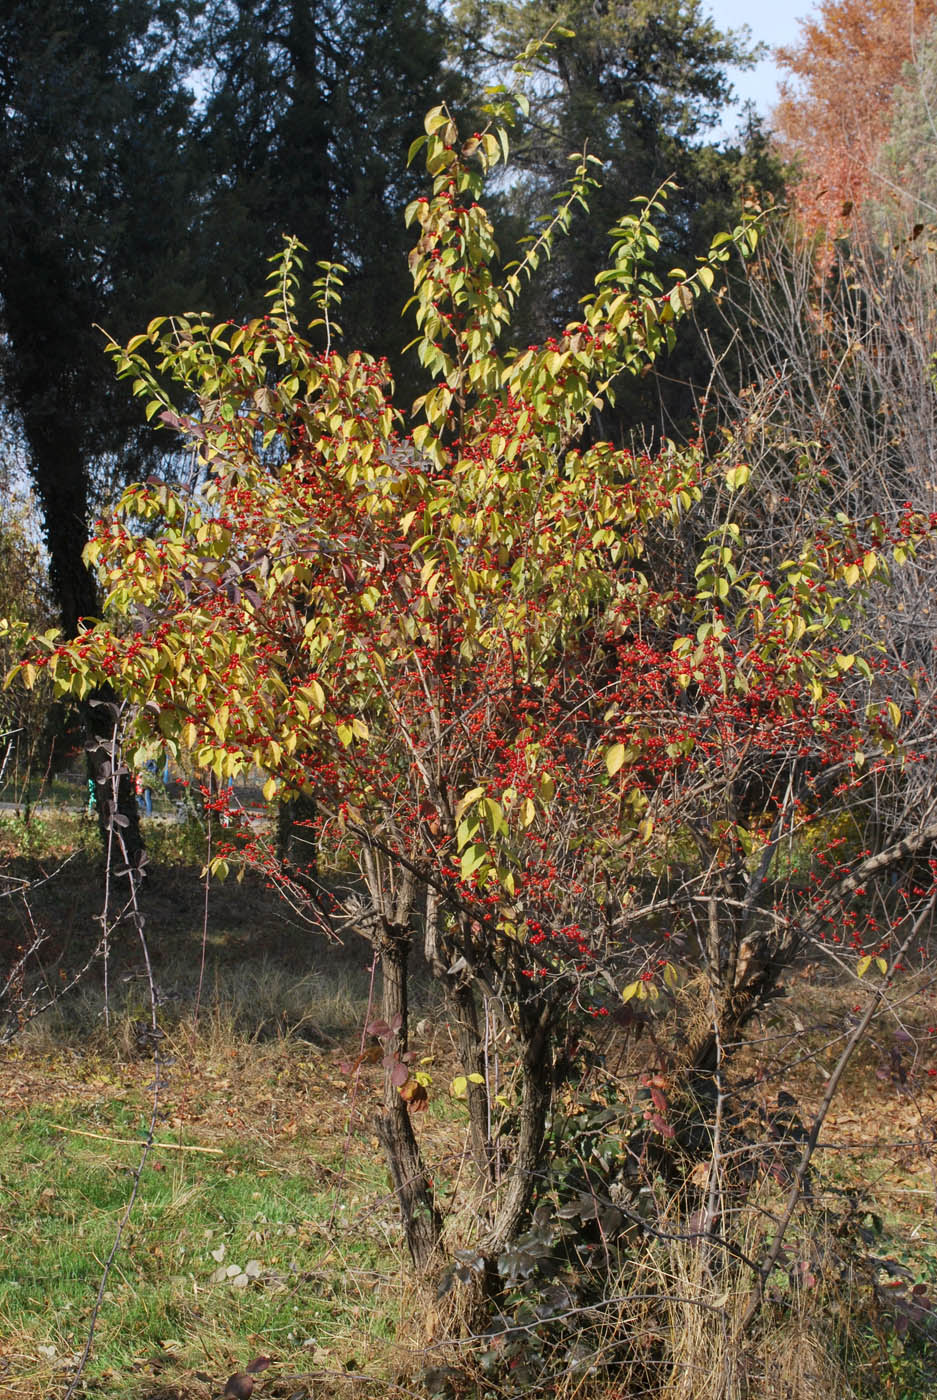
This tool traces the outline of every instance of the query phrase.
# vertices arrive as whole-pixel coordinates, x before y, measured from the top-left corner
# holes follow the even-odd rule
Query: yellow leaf
[[[857,976],[862,979],[872,962],[872,957],[869,955],[865,955],[857,962]]]
[[[726,483],[731,491],[737,490],[748,482],[751,474],[750,467],[746,464],[742,463],[737,465],[726,472]]]
[[[277,784],[274,778],[270,776],[264,784],[262,790],[265,801],[270,802],[274,799],[277,791]]]
[[[463,796],[457,805],[455,814],[456,822],[460,819],[465,810],[474,803],[478,801],[484,794],[484,787],[480,786],[476,786]]]
[[[625,745],[621,743],[617,743],[608,750],[605,757],[605,761],[606,767],[609,777],[613,777],[622,767],[625,759]]]
[[[638,993],[642,985],[638,980],[627,985],[622,992],[622,1001],[627,1002]]]
[[[325,704],[325,695],[322,687],[315,678],[311,678],[303,688],[303,692],[310,701],[320,711],[324,710]]]
[[[452,1080],[450,1086],[450,1093],[452,1097],[458,1098],[462,1098],[466,1097],[468,1080],[465,1075],[459,1075]]]
[[[881,974],[884,976],[888,972],[887,963],[884,957],[878,956],[875,960],[876,966]]]

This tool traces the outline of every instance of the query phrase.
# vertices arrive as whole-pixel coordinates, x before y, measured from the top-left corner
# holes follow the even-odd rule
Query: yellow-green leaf
[[[613,777],[621,768],[625,760],[626,749],[624,743],[616,743],[607,752],[605,758],[606,767],[609,777]]]

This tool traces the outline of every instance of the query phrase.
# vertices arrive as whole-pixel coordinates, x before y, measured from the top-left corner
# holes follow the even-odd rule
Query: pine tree
[[[225,315],[254,305],[263,288],[267,257],[281,245],[281,234],[296,236],[308,247],[310,260],[333,260],[347,267],[340,322],[349,342],[396,357],[406,339],[399,312],[410,294],[405,257],[411,241],[403,220],[403,208],[424,187],[421,173],[406,166],[406,150],[423,129],[423,114],[442,95],[457,96],[458,81],[442,72],[446,53],[443,19],[423,0],[268,0],[259,4],[231,0],[215,14],[212,46],[214,68],[204,131],[217,174],[209,195],[206,231],[209,248],[225,250],[219,268]]]
[[[610,228],[630,209],[632,200],[674,177],[677,185],[661,227],[660,267],[666,273],[677,255],[701,250],[732,215],[749,186],[771,190],[780,187],[780,171],[755,120],[749,118],[738,140],[724,144],[708,139],[732,100],[727,68],[752,62],[757,53],[746,32],[721,33],[699,0],[463,0],[455,7],[467,51],[478,55],[482,66],[507,74],[512,57],[549,32],[549,45],[538,50],[531,90],[531,121],[516,133],[512,159],[526,174],[505,193],[502,239],[507,251],[512,227],[527,228],[532,218],[550,213],[552,193],[569,178],[569,153],[585,149],[601,162],[587,217],[578,218],[571,237],[557,246],[551,265],[541,270],[541,289],[523,333],[531,340],[543,339],[577,315],[577,299],[607,258]],[[632,386],[602,429],[615,434],[669,432],[690,413],[694,392],[707,376],[696,337],[687,337],[676,354],[660,365],[662,375]]]
[[[97,323],[119,336],[148,318],[172,295],[188,302],[194,279],[184,231],[192,196],[190,173],[183,158],[193,99],[182,84],[188,15],[184,6],[163,7],[149,0],[11,0],[0,19],[0,287],[3,386],[7,404],[17,415],[28,449],[29,466],[42,507],[53,586],[67,630],[96,609],[94,586],[81,561],[95,478],[110,454],[125,453],[137,432],[133,407],[113,384]]]

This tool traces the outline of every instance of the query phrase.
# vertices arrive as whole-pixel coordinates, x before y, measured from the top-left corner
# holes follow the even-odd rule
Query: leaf
[[[859,978],[863,977],[868,969],[871,965],[872,961],[871,955],[866,955],[858,960],[856,971]]]
[[[623,766],[625,759],[625,745],[622,743],[617,743],[606,753],[605,760],[606,767],[609,777],[613,777]]]
[[[626,986],[622,992],[622,1000],[626,1003],[636,995],[638,994],[643,984],[639,981],[634,981]]]
[[[484,794],[484,787],[477,786],[464,795],[457,805],[455,815],[456,821],[459,821],[466,808],[477,802]]]
[[[508,829],[503,810],[498,802],[491,798],[485,797],[479,800],[479,807],[485,815],[494,836],[500,833],[507,834]]]
[[[875,960],[876,967],[883,976],[886,975],[888,968],[887,963],[884,957],[878,956]]]
[[[461,1099],[467,1097],[467,1089],[468,1081],[467,1077],[463,1075],[459,1075],[452,1079],[450,1086],[450,1096]]]
[[[474,844],[466,848],[461,857],[460,868],[461,880],[468,880],[473,873],[487,858],[487,848],[478,844]]]
[[[416,1078],[411,1077],[398,1091],[399,1095],[408,1105],[412,1111],[424,1111],[428,1104],[428,1093],[425,1085],[420,1083]]]

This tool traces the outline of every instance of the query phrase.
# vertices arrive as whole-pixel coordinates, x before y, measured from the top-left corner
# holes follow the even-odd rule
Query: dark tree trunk
[[[483,1041],[479,1024],[477,1004],[471,986],[460,985],[453,989],[447,986],[447,1001],[454,1026],[462,1071],[468,1078],[466,1093],[469,1119],[471,1151],[479,1186],[484,1196],[489,1194],[494,1186],[492,1154],[488,1125],[489,1104],[483,1052]],[[480,1083],[471,1079],[473,1075],[482,1079]]]
[[[276,839],[278,860],[297,876],[306,876],[314,881],[318,880],[316,834],[312,824],[317,816],[317,803],[311,795],[300,793],[288,800],[280,801],[277,810]]]
[[[50,580],[60,611],[64,631],[69,638],[77,634],[79,619],[95,616],[98,603],[94,577],[83,561],[82,555],[87,539],[89,503],[87,473],[82,449],[68,423],[57,423],[26,412],[24,424],[30,448],[32,472],[43,513],[44,531],[49,552]]]
[[[427,885],[424,932],[424,953],[433,975],[443,988],[452,1023],[455,1027],[461,1067],[468,1079],[467,1092],[472,1157],[482,1195],[487,1196],[493,1186],[493,1156],[489,1130],[489,1087],[485,1079],[482,1036],[480,1030],[475,995],[471,986],[461,978],[449,975],[441,944],[439,898],[435,889]],[[472,1082],[472,1075],[481,1077],[483,1082]]]
[[[50,563],[50,577],[66,636],[76,636],[81,619],[95,616],[98,606],[97,583],[81,557],[87,540],[88,484],[83,453],[75,432],[54,417],[26,411],[24,421],[32,458],[32,472],[42,506]],[[93,781],[99,826],[105,850],[110,847],[114,865],[122,861],[119,843],[109,841],[109,829],[116,789],[116,810],[130,861],[137,863],[144,849],[132,774],[119,770],[115,782],[111,767],[116,715],[114,692],[104,689],[82,705],[89,778]]]
[[[538,1015],[529,1014],[522,1018],[520,1032],[523,1038],[522,1087],[516,1154],[498,1205],[496,1217],[481,1246],[482,1253],[494,1264],[506,1245],[516,1238],[528,1212],[535,1187],[543,1166],[543,1149],[547,1117],[553,1097],[552,1008],[544,1007]]]
[[[391,1071],[386,1069],[384,1083],[384,1111],[377,1120],[376,1131],[386,1155],[402,1217],[406,1239],[415,1266],[422,1271],[428,1266],[438,1245],[442,1224],[412,1125],[408,1106],[391,1080]],[[407,1050],[407,978],[410,943],[409,931],[398,926],[385,927],[380,949],[383,985],[382,1012],[386,1024],[401,1026],[391,1046],[398,1058]]]

